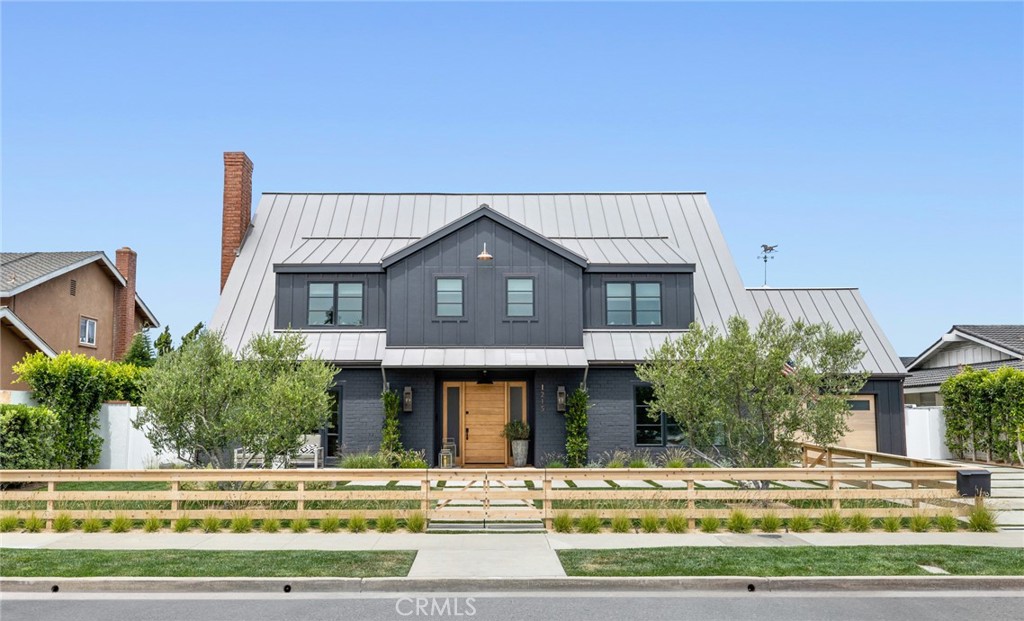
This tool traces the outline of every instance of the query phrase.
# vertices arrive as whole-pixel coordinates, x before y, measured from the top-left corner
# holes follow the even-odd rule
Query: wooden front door
[[[500,435],[507,420],[506,386],[501,382],[487,385],[465,383],[463,422],[463,462],[468,465],[505,465],[507,457],[507,440]]]

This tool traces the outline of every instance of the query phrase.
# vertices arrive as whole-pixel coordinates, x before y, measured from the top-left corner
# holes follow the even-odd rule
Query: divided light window
[[[96,320],[90,318],[82,317],[80,319],[80,345],[96,346],[96,330],[97,324]]]
[[[661,301],[661,282],[618,282],[616,283],[606,283],[606,320],[608,326],[650,326],[662,324]]]
[[[464,313],[463,308],[463,279],[459,278],[437,278],[435,282],[436,292],[436,315],[439,317],[462,317]]]
[[[308,308],[307,323],[311,326],[360,326],[364,325],[363,314],[363,300],[364,292],[363,283],[341,282],[337,283],[310,283],[308,291]]]
[[[507,316],[512,317],[534,317],[534,282],[533,278],[508,278],[506,281]]]
[[[684,436],[678,423],[662,411],[659,415],[651,416],[648,404],[653,398],[653,388],[649,386],[635,386],[634,393],[635,430],[635,446],[681,446],[684,442]]]

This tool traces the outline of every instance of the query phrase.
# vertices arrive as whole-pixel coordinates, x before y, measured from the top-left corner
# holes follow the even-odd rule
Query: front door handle
[[[469,428],[466,428],[465,431],[465,435],[467,440],[469,437]]]

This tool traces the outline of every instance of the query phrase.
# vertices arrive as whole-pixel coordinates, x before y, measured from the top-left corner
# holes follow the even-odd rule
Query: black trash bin
[[[979,495],[989,496],[991,493],[991,474],[988,470],[980,469],[972,470],[959,470],[957,473],[957,490],[960,496],[967,497],[975,497]]]

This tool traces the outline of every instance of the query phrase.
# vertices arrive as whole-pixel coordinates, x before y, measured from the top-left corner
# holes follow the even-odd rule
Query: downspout
[[[382,391],[382,392],[386,392],[388,389],[388,383],[386,377],[386,373],[385,368],[382,363],[381,369],[383,386]]]
[[[588,366],[584,368],[584,373],[583,380],[581,384],[581,388],[585,391],[587,390],[587,380],[589,369],[589,364]]]

